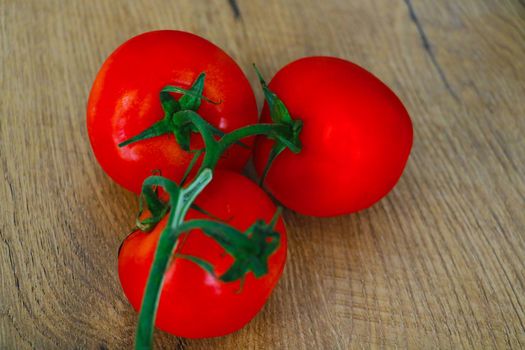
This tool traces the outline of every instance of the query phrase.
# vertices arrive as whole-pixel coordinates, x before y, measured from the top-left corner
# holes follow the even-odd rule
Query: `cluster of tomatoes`
[[[260,119],[252,88],[238,65],[224,51],[201,37],[180,31],[154,31],[131,38],[110,55],[98,73],[90,94],[87,111],[87,127],[93,151],[101,166],[115,182],[140,195],[142,207],[136,230],[125,239],[119,253],[119,277],[125,294],[134,308],[145,314],[143,323],[139,320],[138,336],[145,336],[154,325],[177,336],[193,338],[221,336],[239,329],[251,320],[263,306],[281,276],[286,258],[286,231],[277,209],[265,190],[284,206],[301,214],[322,217],[351,213],[368,207],[386,195],[400,178],[412,147],[412,123],[402,103],[388,87],[366,70],[348,61],[330,57],[306,57],[288,64],[277,73],[268,86],[259,75],[266,100]],[[256,170],[261,177],[260,186],[241,174],[252,153]]]

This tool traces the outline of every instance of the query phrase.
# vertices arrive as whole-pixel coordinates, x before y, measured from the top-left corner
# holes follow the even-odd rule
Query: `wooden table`
[[[203,349],[344,349],[353,347],[376,348],[524,348],[525,342],[525,5],[524,1],[476,0],[359,0],[217,1],[173,0],[160,1],[0,0],[0,165],[4,176],[0,184],[0,349],[130,348],[137,318],[124,297],[117,278],[117,248],[132,224],[137,205],[135,197],[110,181],[93,158],[85,129],[85,105],[90,86],[101,63],[114,48],[133,35],[158,28],[181,29],[199,34],[218,44],[237,60],[257,88],[251,62],[256,62],[268,78],[286,63],[305,55],[336,55],[356,62],[372,71],[396,91],[412,115],[416,141],[406,171],[394,191],[373,208],[353,215],[323,220],[285,212],[290,234],[289,257],[284,276],[264,310],[244,330],[220,339],[191,341],[156,332],[156,348]],[[256,89],[259,103],[263,95]]]

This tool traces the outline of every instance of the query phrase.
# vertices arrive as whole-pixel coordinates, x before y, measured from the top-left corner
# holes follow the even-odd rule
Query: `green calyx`
[[[137,135],[119,144],[118,147],[123,147],[139,141],[166,134],[173,133],[181,148],[186,151],[190,151],[190,140],[191,132],[196,132],[195,128],[178,116],[178,112],[191,111],[196,111],[200,108],[202,100],[208,103],[219,104],[220,102],[213,101],[203,95],[205,77],[205,73],[201,73],[193,83],[190,89],[184,89],[179,87],[168,85],[163,88],[159,95],[165,117]],[[221,131],[209,124],[208,123],[209,130],[215,135],[220,136],[224,135]],[[173,92],[182,94],[179,100],[175,99],[170,93]]]
[[[200,229],[208,236],[214,239],[226,252],[232,256],[235,260],[231,267],[223,274],[217,278],[225,282],[231,282],[243,279],[250,271],[258,278],[264,276],[268,271],[268,258],[278,249],[280,242],[280,234],[275,230],[275,226],[282,210],[279,208],[276,212],[272,220],[267,224],[262,220],[258,220],[244,232],[240,231],[226,223],[208,220],[191,220],[183,223],[178,229],[179,232],[188,232],[195,229]],[[209,273],[215,276],[212,265],[204,260],[193,257],[192,261],[196,263]]]
[[[142,192],[139,197],[139,210],[136,216],[136,227],[142,231],[147,232],[151,231],[155,226],[168,212],[170,208],[169,203],[161,200],[158,196],[156,189],[149,186],[143,186]],[[142,219],[142,215],[144,211],[146,205],[150,214],[150,215],[144,219]]]
[[[255,64],[253,65],[264,93],[265,99],[268,104],[270,111],[270,116],[273,122],[277,124],[281,124],[286,126],[286,133],[282,134],[269,136],[269,138],[273,139],[275,142],[270,152],[264,169],[260,179],[259,185],[262,187],[269,170],[273,162],[286,148],[290,149],[293,153],[298,153],[302,150],[302,145],[299,137],[302,130],[303,122],[299,119],[294,120],[283,102],[274,92],[270,90],[264,79]]]
[[[165,216],[170,210],[172,204],[170,201],[162,200],[159,196],[157,189],[158,185],[150,186],[148,182],[144,181],[141,193],[139,197],[139,210],[136,216],[136,220],[135,228],[145,232],[150,232]],[[214,219],[218,219],[213,214],[201,208],[194,203],[191,203],[190,207],[195,210]],[[191,164],[178,187],[182,187],[188,176],[192,166]],[[195,156],[191,163],[195,163],[196,160],[202,152],[195,152]],[[144,218],[142,216],[144,211],[146,207],[150,215]],[[160,176],[155,177],[149,177],[154,179],[157,178],[166,179]],[[172,192],[170,192],[170,197],[176,195]]]

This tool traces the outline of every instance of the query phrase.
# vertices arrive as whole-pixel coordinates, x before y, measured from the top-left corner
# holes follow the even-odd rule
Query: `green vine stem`
[[[209,168],[214,169],[221,156],[229,147],[243,139],[251,136],[262,135],[278,139],[285,138],[286,146],[296,153],[300,152],[301,147],[286,140],[290,132],[290,128],[286,125],[278,123],[270,123],[266,124],[260,123],[247,126],[237,129],[225,135],[217,141],[210,131],[209,124],[199,115],[193,111],[187,110],[175,113],[174,119],[184,119],[194,125],[202,137],[205,144],[205,152],[203,161],[201,165],[201,169]]]
[[[214,169],[223,153],[234,144],[247,137],[259,135],[264,135],[276,139],[284,139],[279,143],[281,151],[288,147],[293,153],[298,153],[301,149],[300,145],[287,141],[291,131],[289,126],[279,123],[263,123],[246,126],[235,130],[230,133],[226,134],[218,140],[214,136],[208,122],[203,119],[198,113],[190,110],[176,112],[173,116],[173,120],[178,123],[192,124],[196,131],[200,133],[205,145],[203,159],[198,174],[204,169]],[[148,231],[158,223],[169,209],[170,203],[164,203],[164,207],[156,203],[160,199],[154,199],[151,188],[145,189],[141,195],[152,209],[159,208],[157,211],[151,211],[152,215],[144,220],[137,219],[137,227],[144,231]],[[198,157],[202,154],[203,150],[194,150],[195,154],[185,174],[181,184],[185,183]],[[270,155],[272,160],[276,157]],[[269,161],[267,165],[272,164]]]
[[[277,124],[258,124],[242,128],[226,135],[218,141],[213,136],[207,122],[195,112],[190,110],[176,112],[172,118],[179,121],[186,120],[191,122],[201,134],[205,145],[204,159],[196,177],[186,188],[179,187],[175,182],[160,176],[151,176],[144,181],[141,195],[145,200],[149,208],[153,209],[160,213],[167,211],[171,207],[167,224],[159,239],[151,269],[148,278],[140,312],[136,337],[136,349],[151,349],[155,319],[163,279],[170,260],[173,254],[173,250],[180,234],[193,226],[182,226],[184,218],[196,197],[212,179],[212,172],[224,151],[230,146],[241,139],[261,132],[278,131],[283,127]],[[262,239],[260,234],[255,236],[259,239],[246,242],[238,235],[234,235],[235,230],[217,221],[201,221],[196,223],[201,225],[206,233],[216,240],[236,259],[229,272],[222,277],[224,281],[233,281],[243,276],[251,269],[257,277],[265,274],[267,270],[266,262],[269,256],[277,247],[279,243],[275,241],[275,233],[271,233],[270,240]],[[164,206],[160,205],[151,187],[160,185],[170,196],[169,202]],[[209,264],[194,257],[180,256],[196,263],[207,271],[213,271]],[[152,217],[146,219],[149,225],[155,225],[163,217],[152,211]],[[261,229],[261,223],[255,223],[252,229],[254,233],[267,231]],[[272,220],[272,229],[276,220]]]
[[[296,154],[302,150],[299,136],[302,126],[301,120],[292,120],[283,103],[270,91],[257,70],[266,99],[269,104],[273,123],[249,125],[225,134],[213,127],[196,112],[202,100],[214,103],[202,95],[205,75],[200,74],[189,90],[167,85],[160,93],[161,103],[165,113],[164,118],[139,134],[118,145],[122,147],[141,140],[167,133],[173,133],[182,149],[195,153],[180,185],[166,178],[159,176],[150,176],[144,181],[139,203],[139,215],[143,212],[144,201],[152,215],[145,219],[137,218],[137,227],[144,231],[149,231],[169,212],[168,222],[159,239],[146,285],[139,316],[135,345],[136,349],[151,349],[154,326],[164,276],[172,257],[188,259],[213,274],[213,267],[207,262],[196,257],[173,253],[180,234],[199,227],[206,234],[218,242],[234,259],[234,263],[220,279],[227,282],[242,279],[251,270],[257,278],[262,276],[268,272],[267,260],[279,245],[279,235],[274,229],[280,209],[269,224],[257,220],[244,234],[234,228],[218,221],[202,220],[183,221],[190,207],[202,210],[193,204],[195,199],[212,179],[212,172],[224,152],[234,144],[239,144],[242,139],[252,136],[265,135],[275,141],[264,175],[275,157],[287,148]],[[205,144],[204,150],[190,150],[190,132],[199,132]],[[187,181],[193,166],[204,151],[203,160],[195,178],[185,187],[181,186]],[[153,187],[161,186],[169,195],[168,203],[159,199]],[[182,97],[177,101],[169,92],[181,93]]]
[[[154,324],[163,280],[167,268],[180,232],[178,228],[182,223],[186,214],[189,209],[191,204],[199,194],[212,179],[212,171],[209,169],[204,169],[187,188],[181,188],[173,182],[165,178],[158,176],[152,176],[146,179],[143,184],[143,190],[156,186],[162,186],[170,195],[171,210],[166,227],[161,234],[158,243],[146,286],[140,311],[135,345],[136,349],[150,349],[152,344]]]

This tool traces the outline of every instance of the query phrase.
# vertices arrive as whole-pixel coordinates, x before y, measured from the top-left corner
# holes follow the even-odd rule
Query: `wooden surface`
[[[220,339],[191,341],[156,332],[156,348],[205,349],[258,349],[435,348],[525,348],[525,5],[524,1],[478,0],[326,0],[237,0],[235,11],[230,0],[104,1],[0,0],[0,164],[3,175],[0,185],[0,349],[118,349],[131,347],[136,319],[119,286],[116,267],[118,246],[131,226],[137,205],[134,197],[111,182],[98,165],[90,149],[85,126],[85,104],[92,81],[104,58],[126,39],[141,32],[163,28],[184,29],[213,40],[235,58],[257,87],[250,64],[255,61],[268,78],[289,61],[307,55],[336,55],[354,61],[372,71],[396,91],[412,115],[415,131],[415,145],[405,173],[395,190],[377,205],[359,214],[322,220],[285,212],[290,234],[289,257],[284,276],[264,310],[244,330]]]

